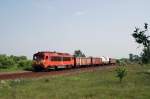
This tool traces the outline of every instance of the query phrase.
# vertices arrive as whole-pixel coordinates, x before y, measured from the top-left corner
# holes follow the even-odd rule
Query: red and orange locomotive
[[[62,67],[66,67],[68,68],[74,66],[74,57],[71,55],[67,53],[63,53],[51,52],[39,52],[35,54],[34,53],[33,60],[33,67],[36,69],[46,69],[53,68]]]

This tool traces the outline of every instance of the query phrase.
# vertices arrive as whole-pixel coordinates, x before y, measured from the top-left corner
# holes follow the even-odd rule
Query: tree
[[[131,53],[130,52],[129,57],[130,62],[139,62],[141,59],[142,58],[137,55],[135,55]]]
[[[143,52],[141,54],[143,64],[144,63],[150,63],[150,39],[149,41],[150,36],[148,34],[149,30],[148,32],[148,24],[146,23],[144,23],[144,29],[143,30],[139,28],[135,28],[135,30],[133,34],[132,35],[135,39],[135,41],[139,44],[143,46]]]
[[[133,61],[133,56],[134,56],[131,52],[129,55],[129,60],[132,61]]]
[[[80,50],[75,50],[74,52],[74,56],[77,57],[85,57],[85,54]]]
[[[10,58],[13,59],[17,64],[19,61],[26,60],[27,60],[27,57],[25,56],[17,56],[11,55]]]

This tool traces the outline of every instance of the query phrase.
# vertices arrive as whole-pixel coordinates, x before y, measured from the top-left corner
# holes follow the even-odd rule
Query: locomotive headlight
[[[37,64],[38,63],[34,60],[33,59],[32,64],[33,66]]]
[[[42,61],[37,61],[33,60],[32,64],[34,65],[38,65],[42,64]]]

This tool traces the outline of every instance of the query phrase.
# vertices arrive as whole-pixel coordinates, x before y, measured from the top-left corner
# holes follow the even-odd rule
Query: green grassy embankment
[[[18,68],[14,66],[15,67],[5,69],[1,68],[0,71],[0,73],[10,72],[14,72],[23,71],[25,70],[21,68]]]
[[[115,69],[112,69],[100,71],[86,73],[82,73],[77,75],[65,76],[54,76],[35,79],[12,80],[5,81],[1,81],[0,90],[0,99],[149,99],[150,97],[150,66],[146,66],[132,65],[134,66],[129,66],[127,67],[128,73],[122,83],[119,83],[119,81],[115,76]]]

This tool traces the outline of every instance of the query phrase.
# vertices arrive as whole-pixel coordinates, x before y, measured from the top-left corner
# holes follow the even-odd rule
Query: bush
[[[121,67],[117,67],[116,72],[116,77],[119,78],[120,84],[122,82],[123,78],[127,75],[127,71],[125,67],[126,66],[119,66]]]
[[[31,64],[32,66],[32,61],[27,59],[27,57],[25,56],[12,56],[14,55],[8,56],[4,54],[1,54],[0,57],[0,69],[7,69],[14,68],[19,69],[17,68],[22,69],[30,69],[32,68]]]
[[[28,60],[22,60],[18,62],[18,68],[21,68],[25,70],[26,69],[28,69],[32,67],[32,61]]]
[[[15,65],[15,62],[13,61],[14,60],[5,55],[0,55],[0,68],[1,68],[5,69],[10,68]]]

